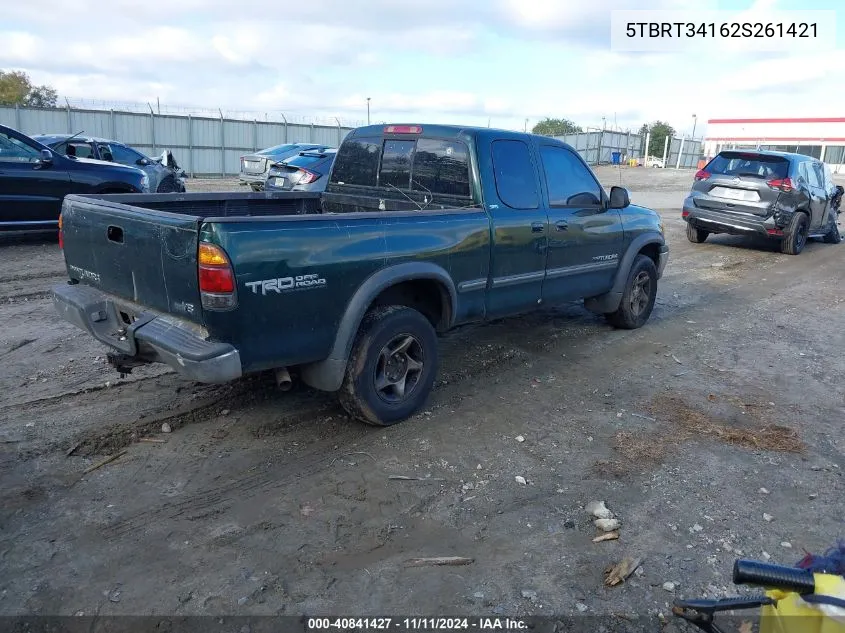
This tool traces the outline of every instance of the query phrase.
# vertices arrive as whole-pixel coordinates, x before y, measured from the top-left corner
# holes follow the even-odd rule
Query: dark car
[[[171,153],[167,150],[160,158],[151,158],[133,148],[114,140],[70,134],[45,134],[32,137],[37,141],[62,154],[84,158],[90,158],[139,168],[145,171],[150,179],[150,191],[158,193],[185,192],[185,173],[175,162]]]
[[[253,191],[261,191],[265,184],[269,170],[272,165],[303,151],[326,151],[331,145],[307,143],[286,143],[259,151],[254,154],[246,155],[241,157],[240,185],[249,185]]]
[[[841,239],[837,223],[842,188],[833,184],[831,173],[821,161],[807,155],[757,150],[733,150],[721,152],[695,174],[693,186],[683,205],[682,217],[687,221],[687,238],[694,243],[702,243],[710,233],[725,233],[739,235],[760,235],[780,241],[782,253],[797,255],[802,251],[808,238],[818,237],[829,243],[839,243]]]
[[[53,231],[57,228],[62,202],[66,194],[145,193],[149,192],[149,177],[141,169],[84,158],[71,158],[53,151],[44,145],[10,128],[0,125],[0,232],[28,232]]]
[[[324,191],[328,177],[337,152],[336,148],[323,151],[306,151],[272,165],[268,173],[265,189],[269,191]]]

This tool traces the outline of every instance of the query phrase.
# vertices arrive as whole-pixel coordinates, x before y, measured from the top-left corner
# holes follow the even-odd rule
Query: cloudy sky
[[[448,122],[520,128],[527,117],[530,126],[544,116],[569,118],[584,126],[601,125],[602,117],[623,129],[656,119],[669,120],[681,134],[692,129],[692,113],[698,114],[699,128],[709,117],[842,116],[845,8],[837,14],[838,49],[821,53],[731,53],[721,50],[687,53],[617,53],[610,48],[610,10],[646,8],[635,0],[311,0],[297,3],[218,0],[13,0],[4,4],[0,35],[0,68],[26,70],[35,82],[53,85],[62,97],[113,102],[141,102],[221,108],[225,111],[285,112],[292,118],[339,116],[345,122],[366,121],[366,97],[370,97],[373,121]],[[651,0],[648,9],[795,9],[783,0]],[[804,8],[835,9],[841,0],[804,0]]]

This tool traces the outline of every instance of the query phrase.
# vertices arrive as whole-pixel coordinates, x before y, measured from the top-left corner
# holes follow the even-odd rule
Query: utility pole
[[[693,120],[692,139],[696,138],[695,137],[695,132],[697,121],[697,116],[696,114],[692,114]]]
[[[529,119],[527,118],[525,118],[524,127],[524,132],[527,133],[527,127]]]
[[[370,125],[370,102],[371,98],[367,97],[366,99],[367,103],[367,124]]]

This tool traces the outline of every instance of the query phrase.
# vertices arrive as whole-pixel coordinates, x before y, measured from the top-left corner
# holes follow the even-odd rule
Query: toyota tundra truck
[[[342,405],[353,417],[375,425],[389,425],[410,417],[422,407],[432,388],[438,368],[437,334],[463,324],[505,317],[577,300],[619,329],[643,327],[651,313],[669,252],[658,213],[630,203],[627,190],[614,186],[607,193],[576,150],[553,138],[493,129],[437,125],[378,125],[353,129],[339,148],[325,191],[124,196],[70,195],[63,203],[61,239],[69,280],[54,289],[54,304],[60,315],[111,348],[110,361],[122,374],[145,363],[166,363],[187,379],[209,383],[230,381],[252,372],[275,371],[282,381],[293,374],[313,388],[338,393]]]

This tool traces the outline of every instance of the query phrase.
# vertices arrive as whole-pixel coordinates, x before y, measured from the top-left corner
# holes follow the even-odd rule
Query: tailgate
[[[130,206],[116,202],[121,196],[96,197],[69,195],[63,201],[62,222],[65,260],[69,277],[110,294],[158,311],[178,315],[198,323],[202,320],[197,268],[198,231],[200,221],[198,217]]]

